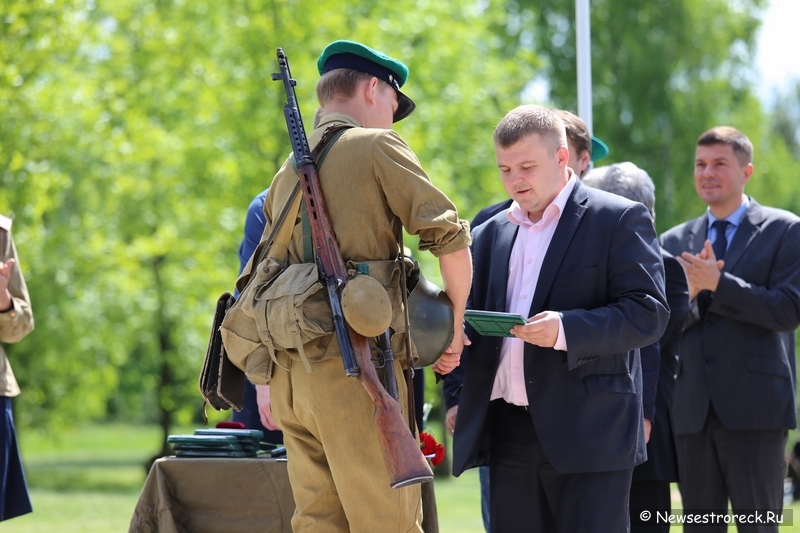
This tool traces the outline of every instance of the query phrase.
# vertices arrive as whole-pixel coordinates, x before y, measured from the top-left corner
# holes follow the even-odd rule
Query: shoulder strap
[[[318,172],[321,167],[328,153],[333,145],[346,130],[355,126],[347,124],[333,124],[325,130],[319,142],[311,154],[312,159],[314,159]],[[303,262],[309,263],[314,261],[313,246],[310,223],[304,202],[301,206],[302,229],[303,241]],[[293,153],[290,158],[295,171],[297,174],[297,165]]]
[[[299,179],[280,214],[276,220],[268,237],[264,242],[257,259],[253,265],[254,269],[263,259],[276,240],[278,233],[290,211],[296,216],[298,206],[294,207],[300,191],[300,184]],[[315,160],[318,169],[323,162],[334,142],[348,129],[355,126],[345,124],[336,124],[327,128],[310,156]],[[310,224],[303,205],[302,212],[304,223],[309,225],[308,232],[304,224],[304,235],[309,234],[308,254],[305,253],[306,246],[304,242],[304,256],[311,255],[313,261],[312,247],[310,241]],[[290,156],[292,167],[297,173],[297,165],[293,152]],[[288,248],[288,238],[285,243],[280,243]],[[287,232],[289,238],[292,232]]]
[[[310,154],[311,159],[313,159],[318,170],[322,165],[331,147],[346,130],[356,126],[348,124],[331,124],[323,133],[320,140]],[[299,172],[294,153],[290,154],[290,160],[295,173]]]
[[[286,219],[290,212],[293,214],[293,219],[296,218],[299,207],[300,191],[300,182],[298,181],[290,194],[289,198],[276,219],[267,238],[261,241],[254,252],[257,256],[253,262],[247,264],[250,268],[246,279],[243,278],[244,272],[237,281],[236,287],[240,295],[254,277],[253,274],[255,270],[264,258],[274,243],[279,231],[284,225]],[[248,270],[246,266],[245,272]]]

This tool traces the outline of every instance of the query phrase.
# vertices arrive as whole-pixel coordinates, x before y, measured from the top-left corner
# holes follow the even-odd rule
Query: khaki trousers
[[[274,419],[283,432],[288,461],[288,471],[296,506],[291,525],[295,533],[364,533],[421,532],[422,517],[420,488],[418,484],[398,489],[391,489],[379,444],[374,422],[374,405],[356,378],[346,377],[341,359],[337,358],[311,363],[312,373],[307,373],[302,364],[281,353],[278,357],[279,364],[290,371],[277,366],[271,384],[271,400]],[[406,387],[400,365],[396,360],[395,364],[400,399],[406,398]],[[404,405],[404,417],[408,416]]]

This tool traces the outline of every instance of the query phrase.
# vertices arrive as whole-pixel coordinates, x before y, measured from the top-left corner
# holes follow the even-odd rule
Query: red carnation
[[[423,455],[428,456],[433,455],[431,462],[434,467],[441,463],[445,455],[445,448],[440,444],[436,440],[432,435],[426,432],[420,432],[421,448]]]

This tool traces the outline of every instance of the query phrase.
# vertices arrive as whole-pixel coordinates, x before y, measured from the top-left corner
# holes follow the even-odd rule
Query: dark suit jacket
[[[727,428],[739,430],[770,430],[796,427],[795,378],[795,348],[794,331],[800,323],[800,218],[786,211],[762,206],[752,200],[727,250],[721,279],[704,318],[700,318],[695,300],[689,313],[684,334],[672,413],[673,428],[677,436],[702,430],[711,401],[720,420]],[[667,250],[676,255],[686,251],[698,253],[707,237],[707,215],[679,225],[663,234],[662,243]]]
[[[532,420],[547,458],[557,470],[564,473],[610,471],[631,468],[645,459],[642,413],[642,387],[640,361],[636,349],[660,338],[669,317],[664,292],[664,270],[653,225],[645,206],[577,183],[566,205],[544,259],[529,316],[545,310],[561,311],[568,352],[526,344],[524,373]],[[468,360],[456,423],[453,471],[456,476],[468,468],[488,464],[491,423],[488,409],[501,346],[501,337],[484,337],[467,328],[472,344],[462,356]],[[474,274],[469,308],[505,312],[509,259],[518,228],[502,212],[474,230],[472,247]]]
[[[666,281],[665,285],[670,314],[666,329],[658,342],[641,349],[643,371],[646,375],[648,353],[654,351],[657,362],[656,383],[649,386],[655,388],[653,424],[649,441],[647,445],[647,461],[634,469],[633,481],[655,480],[669,482],[678,480],[677,459],[669,411],[672,401],[681,342],[685,322],[689,309],[688,284],[682,267],[670,253],[662,248],[662,256],[665,269]],[[644,389],[646,397],[648,388],[648,380],[644,378]]]
[[[460,365],[444,377],[443,391],[446,409],[456,406],[461,392],[467,363],[466,358],[462,358]],[[471,232],[472,231],[501,211],[506,211],[511,205],[513,200],[510,199],[485,207],[477,213],[470,223]]]
[[[479,211],[470,223],[470,227],[473,229],[482,224],[501,211],[507,210],[513,202],[513,200],[509,199],[508,200],[488,206]]]

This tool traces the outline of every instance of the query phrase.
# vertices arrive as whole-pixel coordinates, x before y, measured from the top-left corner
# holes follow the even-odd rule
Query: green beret
[[[358,42],[343,40],[337,40],[326,47],[319,58],[317,63],[319,75],[322,75],[334,69],[343,68],[357,70],[368,73],[387,83],[394,88],[398,95],[398,108],[393,117],[395,123],[412,113],[416,106],[411,99],[399,90],[407,80],[409,73],[408,67],[401,62]]]
[[[591,153],[591,161],[596,161],[604,158],[608,156],[609,152],[609,148],[603,141],[596,137],[592,136],[591,141],[592,152]]]

